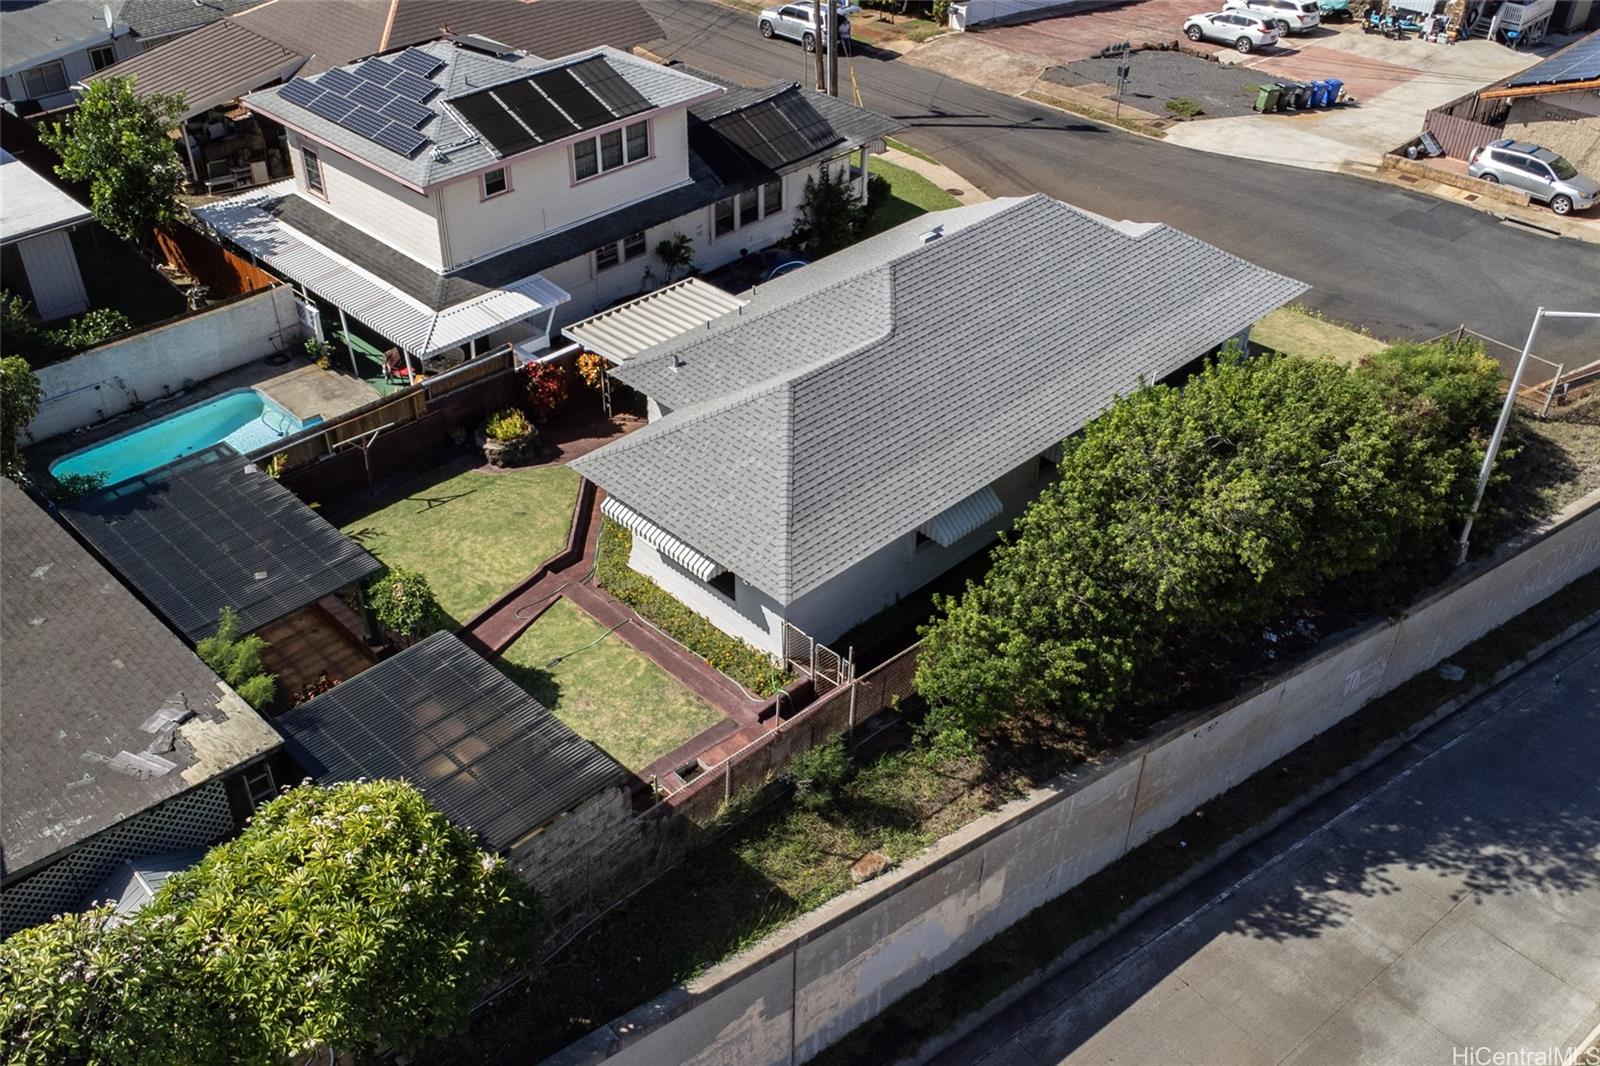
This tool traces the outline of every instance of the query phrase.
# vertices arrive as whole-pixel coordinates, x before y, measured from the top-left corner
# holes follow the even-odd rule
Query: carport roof
[[[324,783],[370,779],[406,779],[454,822],[479,833],[488,847],[503,850],[607,787],[622,783],[627,772],[592,743],[583,739],[454,634],[440,632],[289,712],[277,721],[301,767]]]
[[[215,632],[222,608],[238,610],[241,632],[249,633],[382,569],[379,561],[227,444],[220,444],[65,504],[61,513],[140,596],[193,643]]]
[[[699,278],[687,278],[564,327],[563,332],[586,348],[617,364],[657,345],[680,336],[742,307],[746,302]]]

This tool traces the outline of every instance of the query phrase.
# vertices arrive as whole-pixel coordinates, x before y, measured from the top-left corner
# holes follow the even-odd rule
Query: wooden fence
[[[278,283],[276,278],[256,266],[248,260],[232,252],[185,225],[178,224],[154,230],[154,240],[160,255],[168,265],[195,279],[208,288],[213,299],[224,299],[256,292]]]
[[[1503,136],[1503,129],[1449,113],[1442,109],[1435,109],[1428,112],[1425,118],[1424,130],[1435,138],[1447,156],[1464,161],[1469,159],[1473,150]]]

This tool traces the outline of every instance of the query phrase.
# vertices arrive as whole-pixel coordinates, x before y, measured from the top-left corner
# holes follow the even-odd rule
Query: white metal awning
[[[505,326],[551,311],[570,300],[568,292],[539,275],[531,275],[509,285],[437,311],[297,231],[263,209],[263,204],[293,193],[293,182],[280,182],[246,194],[193,209],[195,217],[287,277],[330,302],[407,351],[422,358],[463,345]]]
[[[725,572],[725,568],[642,516],[613,497],[608,496],[602,503],[602,514],[622,525],[670,559],[703,581],[709,581]]]
[[[564,328],[562,332],[588,349],[619,365],[649,348],[704,326],[712,320],[737,311],[745,302],[706,281],[690,277],[582,320]]]
[[[961,539],[991,522],[1003,512],[1003,504],[991,486],[985,486],[934,517],[919,527],[919,531],[944,547],[950,547]]]

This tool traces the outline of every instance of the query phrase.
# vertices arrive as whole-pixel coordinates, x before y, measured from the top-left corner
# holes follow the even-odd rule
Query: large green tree
[[[167,133],[182,121],[183,95],[135,94],[133,79],[112,78],[92,82],[66,123],[52,123],[41,131],[41,139],[62,158],[56,172],[67,178],[90,184],[92,216],[114,234],[137,243],[145,241],[152,227],[172,221],[176,215],[176,193],[183,173],[176,146]]]
[[[20,481],[25,477],[25,466],[22,460],[19,443],[21,432],[35,418],[43,397],[42,388],[35,373],[23,357],[15,355],[0,356],[0,475]]]
[[[476,998],[499,976],[534,964],[539,935],[538,904],[499,858],[480,852],[469,833],[452,825],[412,788],[398,781],[296,787],[262,808],[240,838],[213,849],[197,867],[169,879],[145,908],[123,924],[109,923],[104,912],[65,916],[0,943],[0,1039],[8,1063],[234,1062],[276,1064],[308,1052],[369,1053],[380,1047],[407,1049],[460,1028]]]
[[[1208,641],[1241,637],[1280,616],[1293,601],[1340,581],[1379,597],[1394,589],[1407,569],[1440,557],[1482,454],[1479,432],[1492,415],[1499,372],[1476,350],[1441,347],[1387,352],[1353,372],[1328,362],[1286,357],[1223,357],[1179,388],[1147,386],[1120,400],[1066,445],[1058,477],[1018,520],[983,580],[939,604],[940,614],[926,630],[916,679],[937,731],[968,738],[1019,712],[1094,721],[1114,708],[1167,696],[1183,681],[1184,652]]]

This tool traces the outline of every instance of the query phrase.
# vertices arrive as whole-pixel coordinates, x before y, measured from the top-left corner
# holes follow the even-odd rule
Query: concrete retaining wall
[[[1363,705],[1600,566],[1600,492],[1572,506],[1542,535],[1508,546],[1392,621],[1372,622],[1332,640],[1325,650],[1262,686],[1092,766],[1077,769],[947,837],[907,866],[838,898],[685,988],[677,988],[602,1028],[546,1061],[551,1064],[796,1063],[805,1061],[1026,914],[1079,883],[1190,811],[1312,738]]]
[[[298,348],[305,335],[295,309],[292,289],[283,285],[107,343],[37,371],[44,396],[39,412],[26,432],[36,442],[106,420],[142,404],[165,398],[193,384],[283,350]]]

